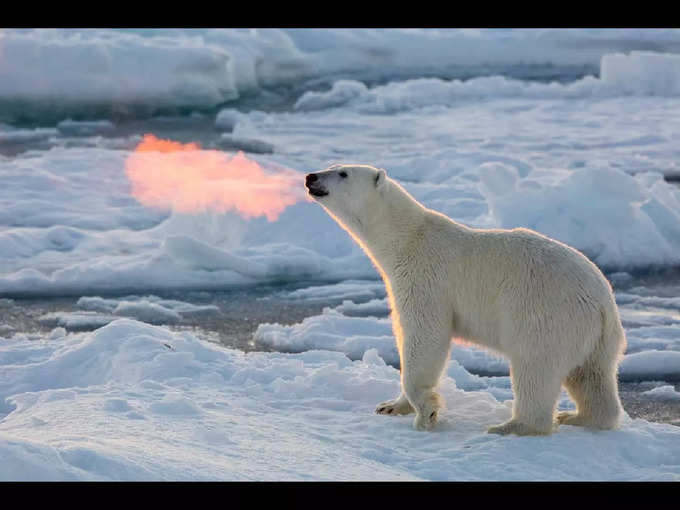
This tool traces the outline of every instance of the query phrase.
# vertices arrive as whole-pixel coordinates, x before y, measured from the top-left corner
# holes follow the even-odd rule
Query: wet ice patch
[[[103,134],[110,134],[115,129],[115,125],[110,120],[75,121],[71,119],[67,119],[58,123],[56,127],[60,134],[68,136],[91,136]]]
[[[333,309],[347,316],[360,317],[372,316],[377,317],[384,317],[389,315],[390,311],[387,299],[383,298],[384,299],[372,299],[364,303],[360,303],[358,304],[353,301],[345,298],[342,303]]]
[[[122,317],[131,318],[151,324],[176,324],[181,322],[185,316],[192,316],[198,314],[210,314],[221,313],[216,305],[199,305],[171,299],[164,299],[154,295],[140,296],[131,295],[119,298],[103,298],[99,296],[81,296],[75,305],[83,311],[68,312],[64,311],[47,313],[37,319],[42,323],[48,325],[55,325],[71,331],[94,329],[110,323]]]
[[[10,128],[0,129],[0,147],[4,146],[25,144],[29,144],[42,141],[45,141],[57,135],[58,131],[53,128],[14,129]]]
[[[71,331],[94,329],[104,326],[119,318],[114,315],[95,313],[97,312],[50,312],[39,317],[38,321],[46,325],[55,325],[61,328],[65,328]]]
[[[215,305],[199,305],[181,301],[161,298],[153,295],[141,296],[133,296],[135,295],[118,298],[103,298],[99,296],[83,296],[79,298],[76,304],[80,308],[87,310],[109,312],[116,312],[116,310],[121,310],[121,305],[125,305],[137,303],[157,305],[167,310],[180,314],[209,313],[218,311],[220,309]]]
[[[386,294],[382,281],[354,280],[347,280],[339,283],[324,285],[317,285],[303,288],[292,291],[285,294],[286,298],[310,301],[320,300],[324,301],[343,300],[351,300],[356,301],[371,300],[377,298],[383,298]]]
[[[650,296],[621,292],[616,294],[617,304],[624,305],[629,308],[640,308],[644,309],[652,307],[676,310],[680,310],[680,297],[668,297]]]

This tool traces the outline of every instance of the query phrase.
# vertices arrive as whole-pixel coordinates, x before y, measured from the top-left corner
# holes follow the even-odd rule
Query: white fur
[[[554,410],[563,384],[577,405],[576,413],[559,413],[556,422],[605,429],[616,428],[621,411],[616,378],[617,365],[625,346],[625,339],[611,287],[599,269],[577,250],[528,229],[486,230],[469,228],[421,205],[383,171],[369,166],[336,165],[316,174],[315,188],[329,192],[327,196],[313,197],[353,236],[375,263],[386,284],[401,363],[402,394],[394,400],[380,404],[375,411],[382,414],[407,414],[416,410],[415,429],[432,429],[443,401],[435,390],[449,357],[451,338],[458,337],[509,357],[514,398],[513,415],[508,422],[488,429],[492,433],[550,434],[555,426]]]

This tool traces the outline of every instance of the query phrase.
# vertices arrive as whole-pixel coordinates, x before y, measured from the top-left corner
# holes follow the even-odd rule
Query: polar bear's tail
[[[600,342],[607,351],[611,350],[616,364],[618,364],[625,351],[627,344],[625,336],[625,332],[622,325],[617,306],[612,296],[611,302],[601,311],[603,320],[603,326],[602,337]]]
[[[618,365],[621,360],[627,344],[623,327],[621,322],[616,303],[612,295],[609,302],[601,308],[602,324],[602,331],[600,340],[594,351],[589,358],[587,363],[596,365],[600,367],[608,373],[614,374],[615,379],[618,369]]]

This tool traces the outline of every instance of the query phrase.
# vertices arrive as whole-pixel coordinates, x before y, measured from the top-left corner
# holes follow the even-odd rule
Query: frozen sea
[[[680,480],[680,30],[228,30],[1,30],[0,35],[0,456],[0,480]],[[486,428],[509,418],[512,400],[507,360],[456,342],[441,390],[448,404],[439,428],[429,435],[411,429],[412,417],[378,417],[372,409],[399,392],[398,361],[383,284],[367,257],[318,205],[304,199],[303,174],[351,161],[383,167],[423,204],[473,227],[528,227],[577,247],[602,268],[614,287],[629,346],[620,367],[621,395],[627,413],[619,431],[596,432],[565,426],[546,439],[486,435]],[[195,203],[195,195],[154,193],[155,206],[141,197],[132,164],[156,174],[192,176],[191,190],[220,190],[221,201]],[[285,188],[288,203],[257,200],[254,174],[219,176],[242,157]],[[139,151],[148,134],[174,148]],[[564,392],[558,408],[574,407]]]

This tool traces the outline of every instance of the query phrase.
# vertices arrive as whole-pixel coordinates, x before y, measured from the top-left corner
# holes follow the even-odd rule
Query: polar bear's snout
[[[316,197],[320,197],[328,195],[328,191],[321,183],[318,175],[314,173],[306,174],[305,184],[310,194]]]

